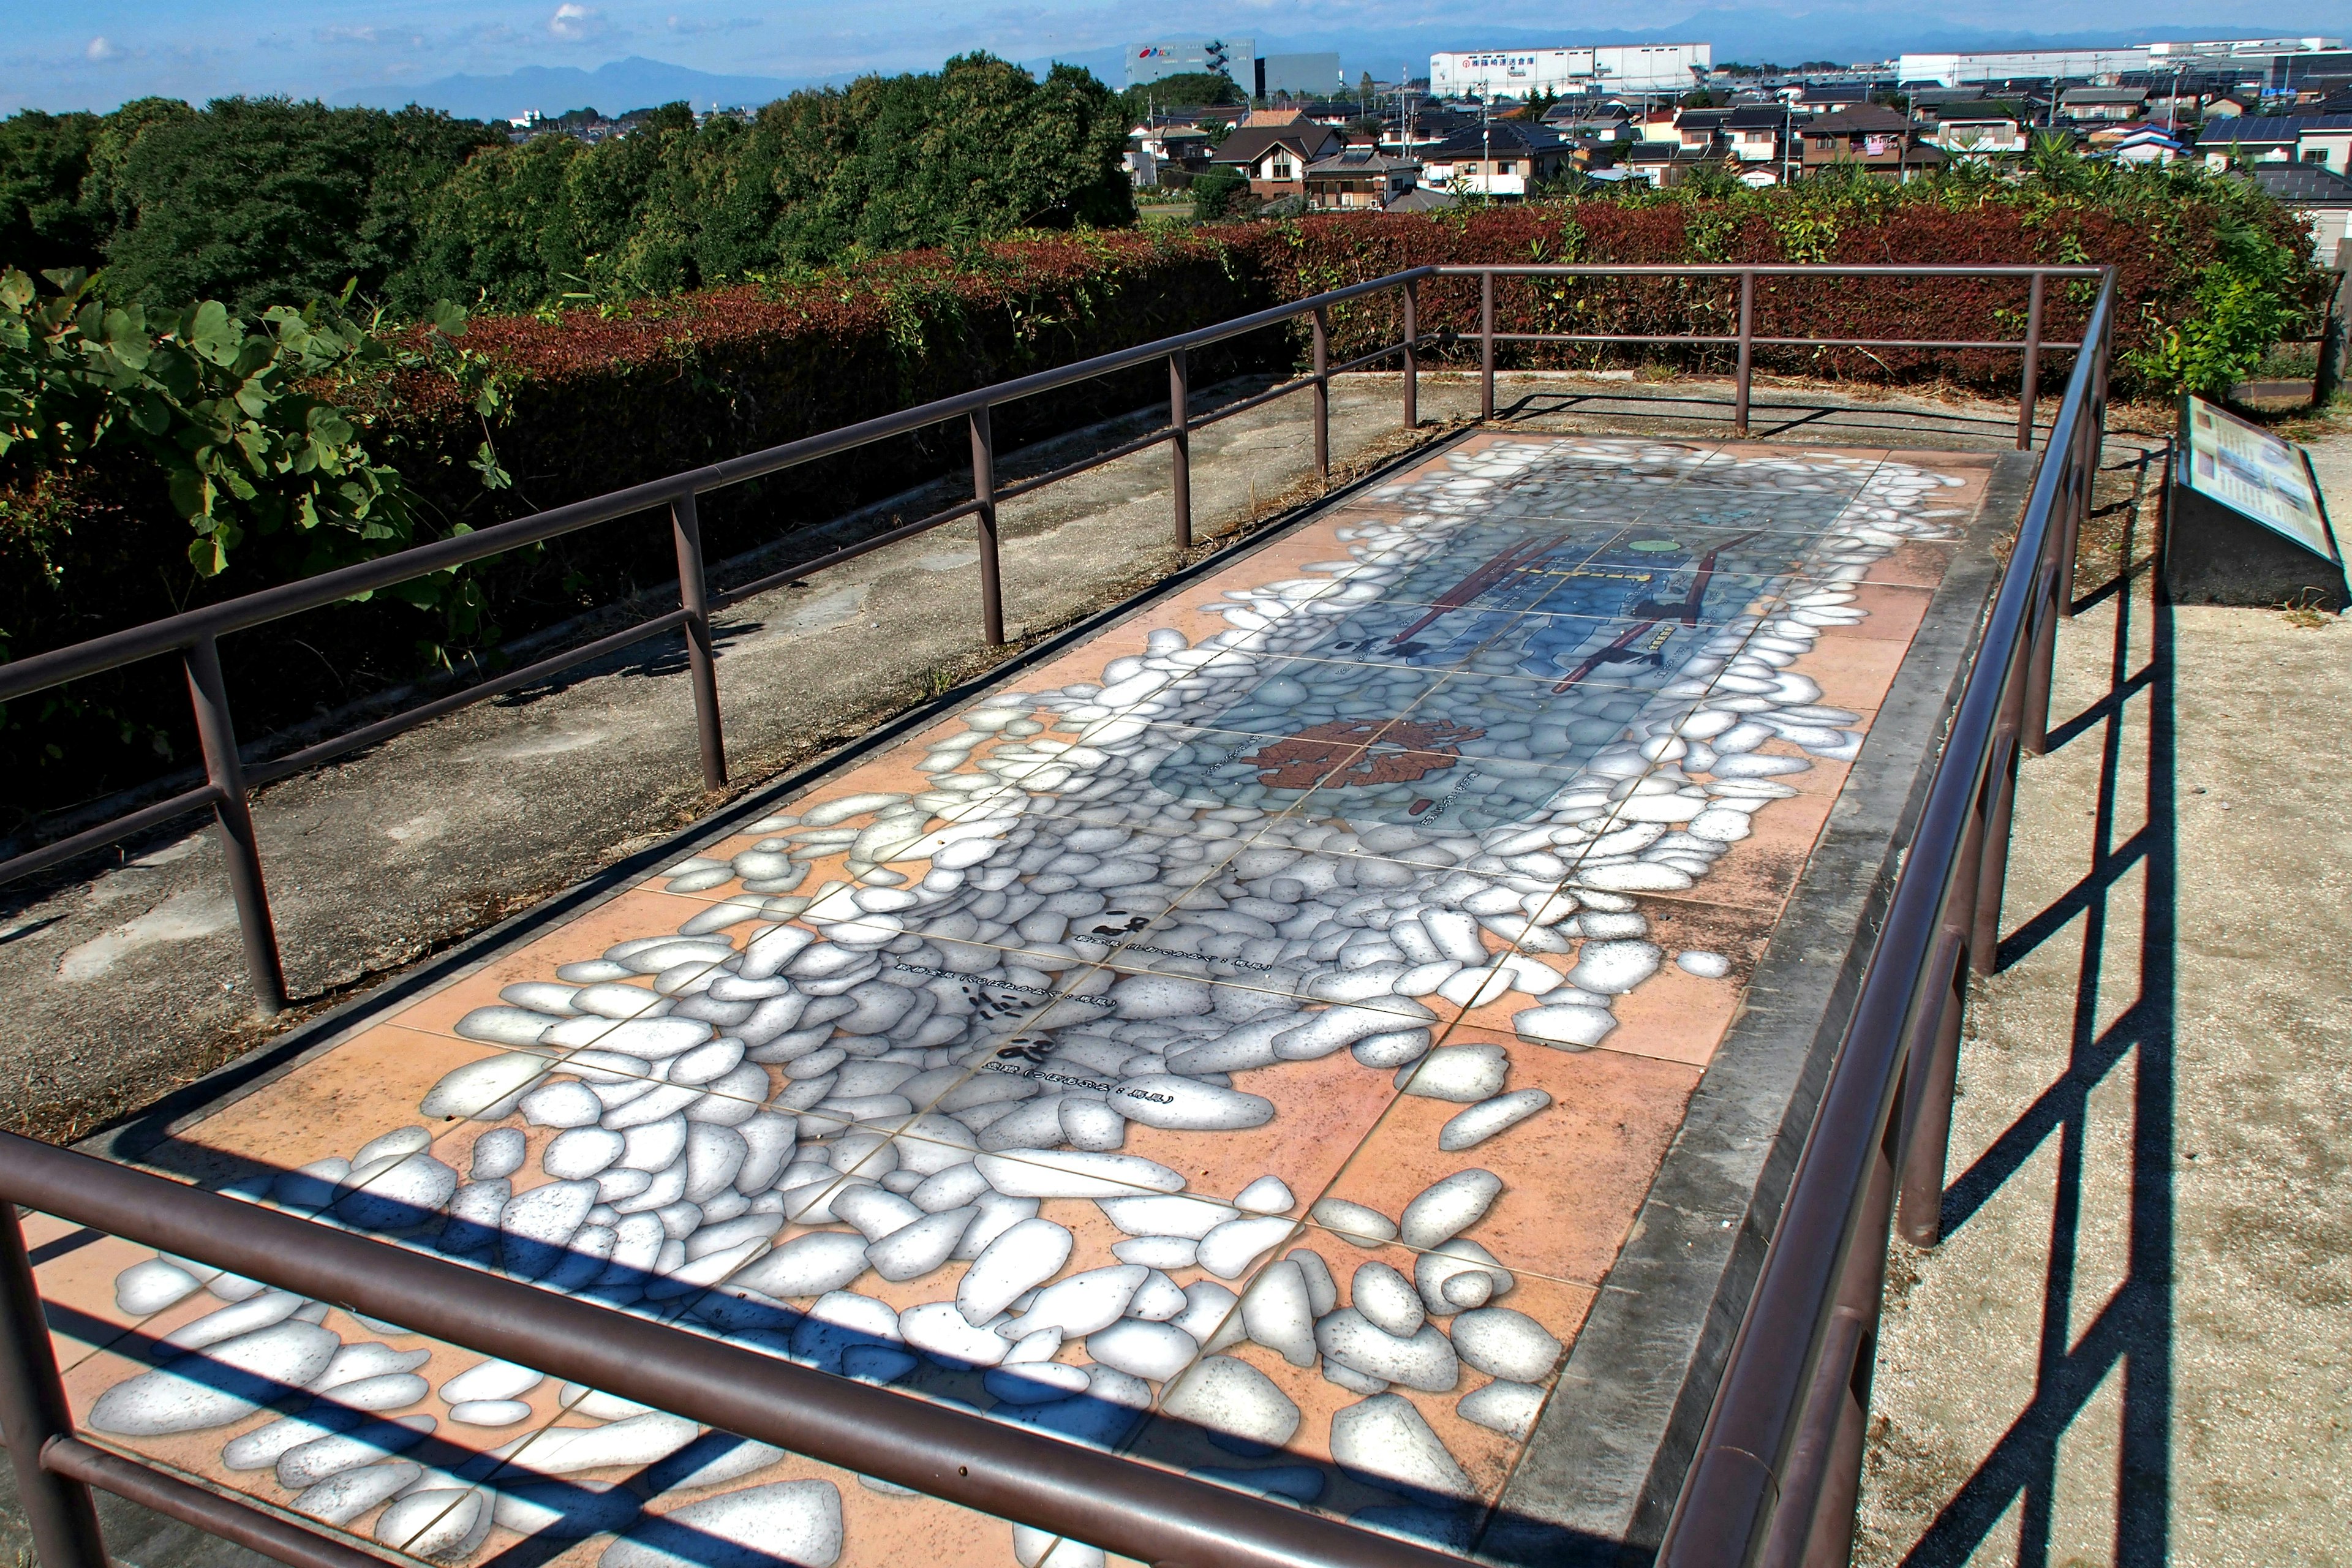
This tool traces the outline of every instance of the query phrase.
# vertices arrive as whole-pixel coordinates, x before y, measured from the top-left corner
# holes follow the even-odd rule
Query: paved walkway
[[[694,1319],[745,1343],[1459,1549],[1485,1530],[1764,952],[1995,469],[1982,456],[1484,433],[1255,552],[428,994],[356,1017],[325,1047],[182,1128],[147,1157],[166,1169],[633,1310]],[[471,1563],[703,1561],[712,1537],[812,1563],[1099,1563],[1101,1555],[408,1334],[46,1221],[35,1235],[78,1417],[104,1439],[416,1555]],[[321,1397],[289,1419],[186,1381],[218,1361]]]
[[[2095,601],[2060,631],[2051,750],[2021,771],[2000,973],[1976,993],[1960,1070],[1942,1246],[1927,1256],[1896,1245],[1880,1356],[1857,1562],[1873,1564],[2341,1564],[2352,1559],[2342,1499],[2352,1489],[2352,1141],[2345,1108],[2351,1101],[2352,796],[2344,784],[2342,717],[2352,703],[2352,626],[2252,609],[2155,605],[2149,592],[2162,447],[2110,441],[2107,527],[2134,574],[2116,586],[2114,556],[2084,572],[2079,589]],[[2352,436],[2338,435],[2315,452],[2338,531],[2352,518]]]

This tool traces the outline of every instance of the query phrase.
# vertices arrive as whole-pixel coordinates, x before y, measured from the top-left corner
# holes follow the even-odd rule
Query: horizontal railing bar
[[[1855,340],[1807,337],[1756,337],[1748,340],[1755,346],[1986,349],[2022,350],[2030,346],[2025,340]],[[1740,341],[1737,335],[1497,332],[1493,335],[1496,342],[1604,342],[1657,344],[1735,345]],[[2081,348],[2079,342],[2042,340],[2036,345],[2042,351],[2070,351]]]
[[[250,1504],[225,1496],[77,1438],[51,1437],[40,1453],[43,1468],[101,1489],[217,1537],[298,1568],[385,1568],[399,1562],[345,1543],[348,1538],[313,1526],[307,1528]]]
[[[436,699],[379,721],[269,762],[246,764],[245,776],[248,786],[269,783],[341,755],[392,738],[420,724],[478,702],[533,685],[556,674],[687,625],[687,612],[672,611],[544,659]]]
[[[994,500],[1000,504],[1124,458],[1166,443],[1174,437],[1175,433],[1171,426],[1162,426],[1146,435],[1119,444],[1064,467],[1014,484],[999,487],[994,491]]]
[[[990,407],[1136,366],[1177,352],[1215,343],[1434,273],[1423,267],[1385,276],[1204,328],[971,391],[392,554],[0,666],[0,701],[78,678],[407,581],[709,490],[838,454]]]
[[[217,785],[209,783],[0,863],[0,884],[29,875],[192,812],[213,807],[226,797]]]
[[[2030,279],[2034,276],[2098,278],[2105,269],[2093,265],[1970,264],[1772,264],[1701,263],[1697,264],[1446,264],[1434,268],[1440,277],[1517,276],[1759,277],[1846,276],[1942,278],[1987,277]]]
[[[711,609],[722,608],[787,584],[805,575],[833,567],[980,511],[979,502],[967,500],[956,505],[836,550],[724,590],[712,590],[708,596]]]
[[[1352,359],[1327,367],[1325,376],[1336,375],[1360,368],[1367,364],[1402,354],[1409,345],[1401,342],[1370,352]]]
[[[1000,1422],[979,1414],[841,1377],[471,1268],[14,1134],[0,1133],[0,1197],[81,1226],[183,1256],[743,1436],[1149,1563],[1199,1568],[1461,1568],[1460,1559],[1292,1507]]]
[[[1223,406],[1209,414],[1190,419],[1188,428],[1195,431],[1297,393],[1312,389],[1317,384],[1312,376],[1285,383],[1245,399]]]

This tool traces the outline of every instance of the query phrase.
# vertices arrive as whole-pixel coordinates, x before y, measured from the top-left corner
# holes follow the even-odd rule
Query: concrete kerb
[[[1959,557],[1946,573],[1895,683],[1749,984],[1747,1008],[1720,1044],[1500,1502],[1476,1555],[1515,1568],[1650,1561],[1682,1484],[1854,1001],[1864,969],[1977,642],[2000,562],[1995,544],[2016,527],[2040,457],[2011,453],[1998,461]]]
[[[1278,513],[1238,539],[1136,595],[1046,637],[984,673],[898,715],[845,747],[750,790],[687,827],[583,879],[568,889],[459,942],[403,973],[393,975],[315,1015],[132,1115],[106,1125],[72,1146],[102,1157],[153,1164],[158,1152],[181,1131],[273,1082],[338,1044],[350,1030],[387,1009],[457,983],[535,939],[541,932],[625,894],[650,871],[725,839],[752,821],[913,731],[976,704],[1006,681],[1148,611],[1168,595],[1277,542],[1323,511],[1475,434],[1473,426],[1444,432],[1392,456],[1355,479]]]

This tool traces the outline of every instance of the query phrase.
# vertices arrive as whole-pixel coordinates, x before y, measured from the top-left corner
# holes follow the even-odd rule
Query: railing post
[[[1169,354],[1171,487],[1174,545],[1181,552],[1192,548],[1190,448],[1189,391],[1189,363],[1186,351],[1179,347]]]
[[[1998,969],[2000,916],[2021,752],[2018,739],[2024,697],[2024,682],[2013,676],[2006,688],[1995,728],[1987,779],[1991,792],[1983,826],[1983,840],[1969,947],[1972,972],[1988,976]]]
[[[1906,1097],[1899,1225],[1906,1240],[1921,1247],[1934,1247],[1940,1241],[1940,1204],[1948,1150],[1951,1115],[1970,963],[1967,952],[1975,911],[1964,902],[1976,890],[1979,871],[1973,857],[1963,856],[1954,889],[1955,908],[1948,910],[1936,949],[1931,952],[1926,989],[1916,1003],[1922,1011],[1908,1026],[1910,1058],[1906,1068]],[[1969,838],[1973,847],[1983,844],[1982,818],[1971,824]]]
[[[1312,372],[1314,380],[1313,403],[1315,458],[1318,475],[1328,482],[1330,474],[1329,442],[1328,312],[1327,308],[1318,307],[1312,316]]]
[[[52,1437],[72,1437],[74,1430],[16,1205],[0,1202],[0,1417],[16,1476],[16,1484],[41,1568],[108,1568],[109,1561],[89,1486],[44,1468],[41,1453]]]
[[[2086,416],[2078,426],[2074,448],[2066,458],[2078,479],[2074,505],[2065,510],[2058,547],[2058,586],[2055,607],[2060,616],[2071,619],[2074,613],[2074,581],[2081,525],[2087,519],[2094,504],[2101,433],[2095,422]]]
[[[1418,341],[1417,279],[1409,279],[1402,286],[1403,387],[1403,426],[1408,430],[1418,428],[1417,389],[1418,360]]]
[[[1750,269],[1743,269],[1740,274],[1739,318],[1735,390],[1734,426],[1736,434],[1745,437],[1749,432],[1749,412],[1752,370],[1755,273]]]
[[[1780,1483],[1781,1489],[1758,1563],[1760,1568],[1825,1568],[1848,1563],[1880,1311],[1895,1179],[1892,1152],[1897,1131],[1890,1121],[1875,1150],[1860,1213],[1840,1273],[1836,1299]]]
[[[985,640],[992,647],[1005,643],[1000,576],[998,522],[996,504],[991,411],[985,404],[969,414],[968,420],[971,450],[974,500],[978,506],[977,525]]]
[[[1480,330],[1481,379],[1481,420],[1492,421],[1495,410],[1495,274],[1490,270],[1481,272]]]
[[[2031,280],[2027,329],[2021,371],[2021,404],[2016,441],[2017,450],[2031,450],[2038,391],[2039,356],[2042,328],[2046,275],[2036,270]]]
[[[184,654],[194,721],[209,781],[222,794],[215,808],[257,1012],[268,1016],[286,1006],[286,987],[279,948],[268,904],[257,839],[215,640],[207,635],[190,645]]]
[[[689,489],[672,500],[671,512],[690,678],[697,721],[699,758],[707,791],[723,790],[727,782],[722,725],[715,674],[715,651],[710,631],[708,595],[696,495]]]

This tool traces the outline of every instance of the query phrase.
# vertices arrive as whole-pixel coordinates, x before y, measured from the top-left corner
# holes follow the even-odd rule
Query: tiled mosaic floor
[[[1502,1489],[1981,493],[1989,464],[1970,458],[1489,435],[1459,447],[796,800],[743,833],[352,1037],[186,1132],[240,1193],[862,1377],[1424,1539],[1463,1546]],[[1089,1568],[1102,1554],[852,1476],[111,1240],[73,1245],[36,1233],[78,1415],[101,1437],[418,1556],[448,1562],[973,1563]]]

